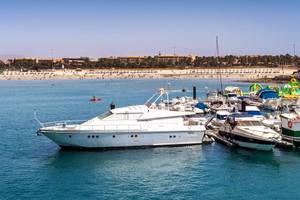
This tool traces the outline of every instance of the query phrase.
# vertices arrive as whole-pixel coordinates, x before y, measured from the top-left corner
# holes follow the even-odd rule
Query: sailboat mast
[[[217,62],[219,74],[220,88],[220,89],[223,94],[223,86],[222,77],[221,70],[219,62],[219,47],[218,40],[218,36],[216,36],[216,48],[217,58]]]

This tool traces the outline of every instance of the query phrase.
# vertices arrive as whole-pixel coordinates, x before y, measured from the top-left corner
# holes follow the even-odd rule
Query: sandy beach
[[[204,78],[219,78],[219,71],[216,67],[215,69],[209,68],[198,68],[196,69],[95,69],[73,70],[69,69],[59,70],[30,71],[25,72],[19,71],[4,71],[0,76],[0,80],[37,80],[60,79],[137,79],[142,78],[146,79],[159,78],[195,78],[199,79]],[[297,69],[295,68],[288,68],[283,70],[279,68],[245,68],[241,68],[221,69],[221,73],[223,78],[230,78],[248,80],[267,78],[273,78],[279,75],[289,75]]]

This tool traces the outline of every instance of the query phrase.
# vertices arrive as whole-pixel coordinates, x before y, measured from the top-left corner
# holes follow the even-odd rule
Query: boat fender
[[[293,122],[292,121],[288,121],[288,127],[291,128],[293,127]]]

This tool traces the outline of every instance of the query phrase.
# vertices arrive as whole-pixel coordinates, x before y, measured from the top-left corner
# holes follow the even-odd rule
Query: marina
[[[1,2],[0,65],[0,200],[147,200],[289,200],[300,199],[300,99],[300,36],[299,16],[300,1],[206,1],[202,0],[128,1],[57,1],[11,0]]]
[[[269,186],[271,191],[261,197],[287,197],[274,188],[283,187],[282,180],[294,180],[298,175],[297,168],[300,164],[298,157],[299,151],[292,148],[275,148],[271,151],[266,152],[228,146],[233,144],[216,134],[215,130],[208,130],[205,134],[216,139],[213,143],[207,136],[201,145],[188,145],[177,147],[126,149],[103,151],[63,151],[54,142],[43,136],[36,136],[36,130],[40,128],[39,124],[33,119],[33,112],[36,111],[38,117],[42,122],[69,119],[90,119],[110,109],[111,100],[114,101],[116,108],[126,107],[130,105],[140,105],[146,102],[162,86],[173,88],[186,88],[183,94],[181,89],[176,93],[170,92],[170,102],[176,104],[173,98],[180,94],[191,98],[180,102],[193,102],[193,86],[197,86],[197,98],[203,99],[207,98],[205,86],[212,91],[217,90],[219,86],[216,80],[174,80],[170,79],[140,80],[133,82],[129,80],[85,80],[81,81],[71,80],[41,81],[17,81],[1,82],[2,97],[1,102],[1,130],[4,130],[1,150],[4,156],[0,158],[1,167],[5,172],[1,177],[6,180],[5,184],[1,183],[7,197],[12,192],[25,197],[25,191],[30,188],[32,192],[41,191],[40,197],[50,198],[56,196],[60,189],[67,189],[69,184],[78,184],[93,177],[92,183],[95,187],[81,186],[80,195],[85,193],[101,195],[105,197],[112,195],[107,188],[114,183],[116,188],[122,188],[124,192],[118,193],[117,197],[132,197],[131,193],[137,192],[142,195],[147,195],[139,190],[145,187],[150,190],[158,184],[157,188],[164,188],[164,194],[172,197],[198,193],[201,189],[209,192],[200,194],[207,198],[211,198],[212,192],[217,192],[210,187],[214,182],[228,179],[226,186],[236,188],[240,184],[254,181],[259,184],[266,184],[271,178],[277,183]],[[254,185],[250,185],[247,190],[241,189],[239,193],[231,192],[226,195],[222,192],[215,194],[219,196],[240,198],[245,195],[255,198],[256,194],[248,191],[260,189]],[[188,184],[192,181],[197,184],[189,190],[178,190],[179,193],[175,192],[167,185],[171,182],[175,183]],[[235,85],[244,91],[248,89],[249,84],[233,82],[225,79],[224,86]],[[144,186],[130,187],[131,184],[140,183],[139,179],[147,177],[153,184],[143,182]],[[101,97],[101,103],[88,102],[93,95]],[[260,174],[265,174],[263,179],[253,175],[253,171]],[[49,185],[55,185],[51,193],[47,193]],[[156,197],[157,193],[147,192],[148,196]],[[168,177],[169,173],[177,173],[177,177]],[[243,179],[236,177],[237,173],[243,173]],[[125,180],[130,186],[124,186],[120,180]],[[40,187],[31,187],[31,180]],[[295,196],[298,192],[290,192],[288,196]],[[274,171],[280,171],[281,176],[277,176]],[[218,144],[223,140],[227,145]],[[64,185],[56,182],[64,180]],[[98,139],[91,136],[90,141]],[[10,113],[11,117],[7,119],[7,113]],[[193,118],[202,119],[202,115]],[[10,164],[9,160],[13,160],[14,164]],[[16,184],[20,184],[24,187],[20,188]],[[213,176],[217,173],[223,176]],[[67,198],[62,193],[61,198]],[[76,174],[76,181],[72,178]],[[159,173],[161,178],[156,179]],[[26,88],[31,88],[30,93]],[[291,183],[288,188],[293,188]],[[18,173],[18,176],[11,176]],[[17,192],[14,188],[18,188]]]
[[[227,86],[223,91],[206,91],[206,99],[197,98],[197,89],[194,85],[190,91],[191,96],[186,95],[189,90],[185,89],[171,89],[169,82],[166,88],[160,88],[143,104],[133,105],[117,108],[112,102],[109,110],[89,120],[69,120],[49,122],[41,122],[35,112],[34,116],[41,128],[37,130],[37,135],[44,135],[63,149],[103,149],[145,147],[173,146],[202,144],[205,132],[214,129],[215,133],[208,133],[206,139],[213,138],[227,144],[231,142],[231,146],[246,148],[255,150],[270,151],[276,146],[298,148],[300,143],[298,136],[298,122],[299,118],[298,109],[300,105],[298,100],[299,96],[300,85],[294,77],[291,81],[281,87],[276,85],[266,86],[256,83],[249,85],[249,92],[235,86]],[[293,93],[286,89],[293,88]],[[171,93],[175,93],[176,97]],[[96,99],[95,95],[92,99]]]

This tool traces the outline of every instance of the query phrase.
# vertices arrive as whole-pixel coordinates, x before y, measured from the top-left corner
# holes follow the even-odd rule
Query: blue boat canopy
[[[265,99],[275,99],[279,98],[279,97],[276,91],[274,90],[267,89],[263,89],[259,91],[257,92],[259,93],[257,93],[260,98]]]
[[[208,109],[208,106],[201,102],[200,102],[196,104],[195,107],[203,110]]]

